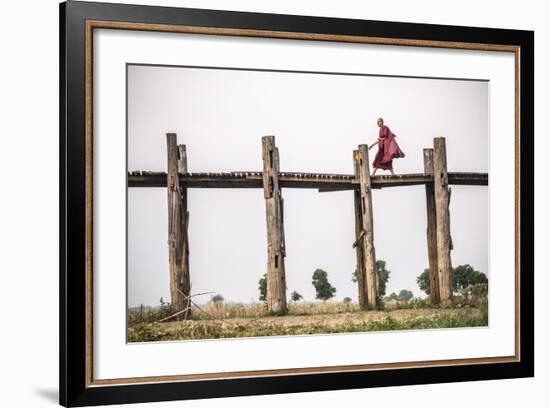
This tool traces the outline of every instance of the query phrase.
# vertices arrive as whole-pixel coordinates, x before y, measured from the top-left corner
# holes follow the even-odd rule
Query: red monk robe
[[[384,125],[380,127],[379,135],[379,139],[383,139],[378,141],[378,151],[373,162],[373,168],[378,168],[386,170],[393,170],[393,158],[401,158],[405,157],[404,153],[400,149],[396,141],[396,137],[391,131],[388,126]]]

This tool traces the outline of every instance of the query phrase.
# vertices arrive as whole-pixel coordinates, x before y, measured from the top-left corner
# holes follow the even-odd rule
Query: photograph
[[[495,380],[534,377],[534,31],[497,22],[492,26],[433,18],[433,23],[406,22],[393,15],[378,19],[368,11],[352,17],[266,11],[253,7],[247,11],[71,1],[60,4],[59,131],[59,402],[66,407],[348,390]]]
[[[489,83],[487,79],[399,76],[374,73],[296,71],[208,66],[185,66],[136,63],[126,63],[126,305],[127,343],[206,340],[276,336],[307,336],[412,330],[451,330],[458,327],[479,330],[489,327],[491,311],[489,249],[489,166]]]

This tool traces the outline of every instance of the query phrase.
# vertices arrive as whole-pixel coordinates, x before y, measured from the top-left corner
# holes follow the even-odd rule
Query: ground
[[[219,306],[214,305],[194,311],[192,319],[182,321],[160,322],[147,322],[142,319],[129,319],[128,340],[132,342],[201,339],[314,334],[352,332],[399,330],[485,326],[488,322],[486,305],[456,305],[452,308],[413,307],[388,309],[379,311],[360,311],[357,306],[333,303],[329,305],[290,305],[288,316],[269,316],[262,311],[261,306],[256,309],[240,305],[234,306]]]

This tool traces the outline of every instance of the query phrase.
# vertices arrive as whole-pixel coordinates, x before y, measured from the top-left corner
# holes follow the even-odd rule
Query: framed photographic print
[[[525,31],[67,1],[60,6],[60,181],[61,185],[60,302],[60,404],[77,406],[523,377],[534,376],[533,265],[533,155],[534,32]]]

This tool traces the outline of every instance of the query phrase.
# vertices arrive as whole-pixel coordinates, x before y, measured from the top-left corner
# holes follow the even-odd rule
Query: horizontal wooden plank
[[[242,171],[240,172],[198,173],[186,173],[179,176],[180,185],[190,188],[262,188],[262,172],[256,171]],[[284,188],[310,188],[322,191],[332,191],[353,190],[358,188],[358,181],[350,174],[309,173],[299,172],[279,172],[279,185]],[[372,188],[380,188],[416,185],[421,185],[433,182],[433,176],[421,173],[410,173],[406,174],[382,175],[371,177]],[[128,187],[166,187],[166,172],[134,171],[128,173]],[[488,173],[458,172],[448,172],[449,184],[460,185],[477,185],[484,186],[488,185]]]

